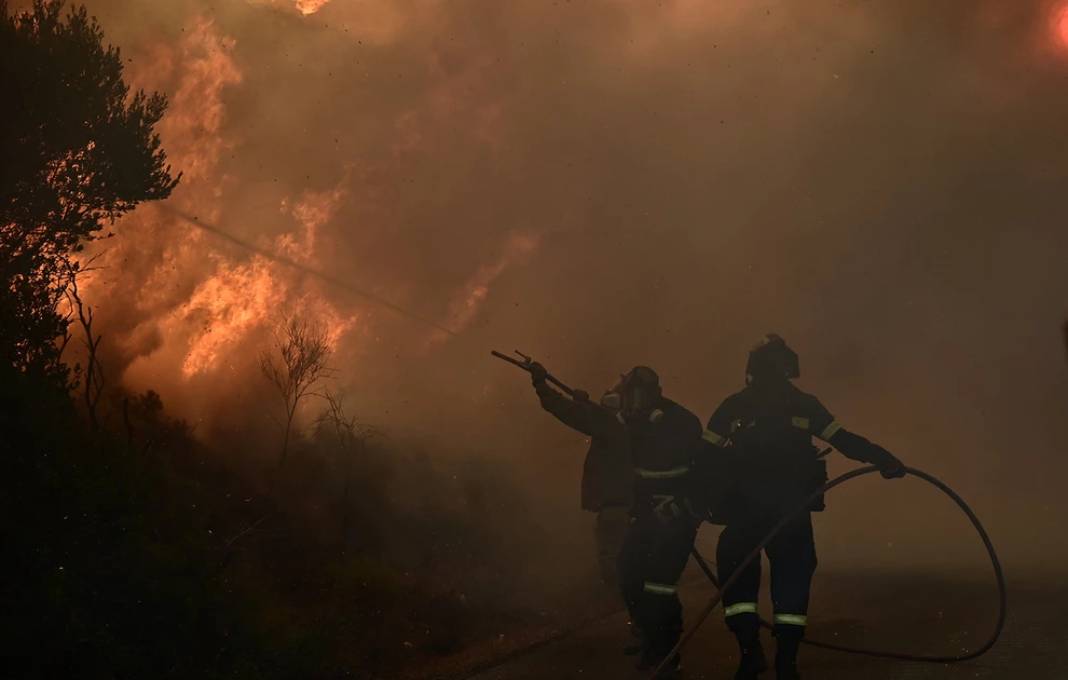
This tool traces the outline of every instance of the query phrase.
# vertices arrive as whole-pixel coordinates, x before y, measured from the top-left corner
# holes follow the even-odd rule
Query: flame
[[[522,261],[537,249],[540,240],[537,235],[521,232],[514,232],[509,235],[503,254],[495,260],[481,266],[468,280],[450,307],[449,326],[455,331],[461,330],[470,324],[489,295],[491,284],[496,280],[510,267]]]
[[[213,252],[219,244],[185,224],[166,219],[160,210],[148,205],[136,214],[130,239],[114,257],[124,260],[148,242],[164,239],[153,266],[136,289],[135,305],[147,320],[135,327],[124,341],[128,349],[142,346],[133,373],[161,377],[177,368],[183,380],[232,366],[231,360],[245,352],[289,309],[304,309],[324,323],[329,342],[334,346],[357,319],[355,315],[346,316],[306,293],[297,301],[291,274],[261,255],[240,263]],[[144,87],[171,90],[170,106],[158,129],[174,166],[185,174],[176,200],[209,221],[218,219],[225,191],[219,169],[220,158],[238,141],[224,129],[226,118],[224,92],[244,80],[233,56],[236,40],[220,34],[213,21],[201,17],[194,20],[181,41],[172,47],[157,43],[149,49],[150,71],[134,69],[130,79]],[[283,199],[281,208],[299,224],[302,233],[285,233],[276,238],[272,248],[306,262],[314,257],[319,230],[332,218],[345,195],[340,182],[336,188],[321,192],[306,191],[293,205]],[[205,257],[216,260],[215,268],[183,291],[169,284],[175,273],[202,270]],[[327,3],[305,2],[305,13],[312,13]],[[167,82],[176,79],[178,83],[168,88]]]
[[[221,265],[218,272],[197,286],[189,300],[180,307],[164,322],[163,326],[195,327],[181,366],[182,375],[187,378],[210,370],[218,364],[220,357],[237,350],[251,332],[263,326],[282,305],[286,294],[286,285],[276,277],[269,262],[258,256],[246,265]]]
[[[393,168],[416,162],[443,149],[438,130],[463,124],[474,141],[493,154],[507,136],[504,102],[494,91],[500,68],[494,59],[482,57],[469,60],[430,55],[428,82],[417,103],[404,103],[397,112],[400,135],[385,142],[390,157],[377,167],[373,163],[339,167],[340,176],[334,186],[305,188],[286,178],[264,204],[279,208],[264,224],[243,223],[240,208],[263,189],[242,182],[242,144],[261,132],[233,121],[227,103],[257,81],[246,76],[237,41],[209,17],[192,16],[178,38],[148,39],[129,47],[126,77],[133,88],[167,92],[170,103],[158,130],[172,166],[184,176],[169,203],[175,209],[232,231],[238,237],[315,269],[323,269],[322,258],[331,254],[328,236],[340,210],[356,194],[362,218],[372,230],[378,218],[388,222],[390,214],[380,215],[375,182]],[[375,313],[357,301],[335,302],[322,283],[268,257],[233,250],[233,246],[176,218],[166,206],[145,204],[115,227],[119,238],[100,244],[102,273],[91,280],[93,302],[105,313],[102,321],[122,359],[110,365],[125,367],[121,379],[130,389],[160,389],[183,416],[212,414],[212,403],[225,401],[227,394],[256,379],[255,357],[270,344],[270,330],[288,313],[301,313],[322,326],[331,346],[346,360],[371,347],[381,330],[371,323]],[[523,232],[507,233],[503,247],[487,261],[479,260],[453,284],[445,324],[458,330],[472,323],[489,299],[495,281],[538,247],[538,238]],[[363,4],[351,19],[352,34],[369,43],[387,42],[405,27],[406,16],[389,2]],[[254,5],[272,5],[307,16],[321,10],[329,0],[249,0]],[[385,297],[402,301],[417,293],[415,281],[367,282],[371,286],[393,286]],[[440,340],[420,335],[415,342],[428,348]]]
[[[158,129],[172,164],[184,173],[184,182],[191,183],[212,177],[222,154],[233,146],[235,140],[224,137],[222,130],[225,117],[225,107],[222,96],[225,89],[242,82],[243,76],[232,57],[236,41],[217,32],[213,20],[198,16],[177,47],[169,49],[161,45],[156,46],[148,63],[153,70],[158,66],[166,73],[173,71],[175,63],[181,64],[183,71],[177,87],[171,95],[168,110]],[[134,76],[135,81],[150,78],[149,73]]]
[[[344,335],[355,326],[358,317],[355,313],[343,314],[313,290],[288,303],[293,287],[274,263],[258,256],[245,264],[221,263],[217,272],[199,285],[188,300],[163,322],[164,327],[171,327],[177,336],[185,329],[193,328],[181,366],[182,376],[186,379],[218,369],[224,359],[241,353],[251,347],[258,349],[264,344],[261,339],[288,314],[297,312],[321,325],[331,350],[336,350]]]
[[[141,47],[139,58],[128,61],[123,72],[133,89],[156,90],[168,93],[169,105],[157,128],[172,167],[184,175],[172,201],[188,204],[206,219],[217,219],[223,183],[217,168],[222,155],[236,143],[225,134],[225,90],[243,82],[243,75],[232,54],[237,41],[219,32],[213,20],[198,15],[190,20],[179,41],[172,43],[156,41]],[[100,256],[98,263],[106,275],[87,279],[86,299],[105,304],[116,292],[127,297],[132,303],[143,324],[136,324],[130,336],[118,340],[136,355],[158,343],[144,340],[155,335],[142,326],[181,302],[174,297],[183,293],[174,286],[174,272],[203,267],[203,235],[167,217],[156,205],[146,204],[117,223],[115,231],[127,238],[89,245],[83,257]],[[113,272],[119,272],[118,278],[109,280]],[[110,283],[113,290],[100,290]]]
[[[307,261],[311,259],[317,245],[319,232],[334,216],[347,193],[344,185],[347,180],[347,173],[334,189],[320,192],[306,191],[296,203],[291,205],[288,199],[283,199],[281,206],[282,212],[291,215],[303,228],[303,242],[292,234],[285,234],[277,240],[278,251],[300,261]]]
[[[331,1],[329,0],[296,0],[295,7],[302,15],[307,16],[315,13],[319,11]]]

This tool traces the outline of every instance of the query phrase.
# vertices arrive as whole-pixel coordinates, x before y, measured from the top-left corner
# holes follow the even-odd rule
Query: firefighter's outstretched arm
[[[589,436],[596,436],[603,425],[604,415],[599,407],[591,403],[587,393],[576,390],[572,398],[567,397],[550,386],[546,379],[548,371],[540,364],[534,361],[529,368],[533,385],[543,408],[569,427]]]
[[[794,419],[809,427],[812,434],[830,444],[848,458],[878,467],[883,477],[887,479],[903,477],[906,473],[904,464],[894,455],[882,447],[855,433],[845,429],[821,403],[813,397],[808,397],[805,417]]]
[[[882,447],[855,433],[840,427],[824,439],[846,456],[854,460],[874,465],[879,468],[882,475],[887,479],[905,476],[905,466],[897,457]]]

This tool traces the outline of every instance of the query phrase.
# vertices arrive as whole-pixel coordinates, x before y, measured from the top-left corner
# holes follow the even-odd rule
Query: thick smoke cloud
[[[443,456],[463,452],[504,457],[544,492],[547,517],[574,517],[582,443],[538,410],[522,376],[488,357],[489,348],[531,351],[566,378],[595,392],[635,362],[656,366],[669,393],[705,418],[723,396],[739,386],[747,346],[769,329],[783,334],[802,354],[803,380],[846,423],[961,488],[1017,559],[1039,561],[1063,512],[1068,382],[1057,328],[1068,309],[1067,91],[1068,53],[1060,4],[1052,2],[556,2],[246,2],[87,0],[113,42],[123,48],[133,82],[171,95],[163,140],[184,179],[171,204],[250,242],[340,278],[459,331],[455,339],[194,228],[164,207],[147,206],[117,226],[90,290],[111,340],[108,364],[130,387],[159,389],[169,406],[201,423],[206,436],[242,413],[263,413],[265,396],[253,360],[282,310],[309,310],[329,323],[340,382],[365,418],[438,443]],[[952,534],[964,526],[916,484],[867,484],[836,495],[821,522],[825,557],[917,561],[969,542]]]

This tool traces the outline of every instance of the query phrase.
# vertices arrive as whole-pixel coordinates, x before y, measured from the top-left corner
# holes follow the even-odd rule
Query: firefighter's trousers
[[[777,630],[792,636],[802,636],[807,620],[811,580],[817,564],[810,513],[805,513],[784,527],[765,549],[770,565],[774,623]],[[733,518],[721,533],[717,549],[718,572],[721,583],[725,583],[746,557],[772,529],[779,520],[773,513],[761,514],[742,514]],[[755,631],[758,620],[758,598],[761,576],[761,561],[759,556],[742,571],[742,575],[726,593],[723,602],[728,627],[741,637],[748,631]]]
[[[619,570],[621,590],[632,620],[640,632],[646,653],[654,657],[666,655],[678,640],[682,629],[682,606],[677,594],[678,581],[689,558],[698,524],[688,516],[666,520],[660,519],[650,511],[633,518],[619,557]]]
[[[614,591],[618,586],[619,582],[618,571],[619,557],[629,528],[631,516],[630,510],[627,506],[619,505],[609,505],[601,508],[597,514],[595,528],[595,537],[598,563],[602,581]]]

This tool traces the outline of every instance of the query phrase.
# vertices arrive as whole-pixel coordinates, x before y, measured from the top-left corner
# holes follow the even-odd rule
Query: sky
[[[324,325],[333,346],[334,385],[363,419],[450,456],[503,458],[539,494],[550,522],[579,526],[577,488],[585,442],[540,411],[525,375],[489,357],[489,349],[532,353],[566,381],[597,393],[633,364],[647,364],[659,371],[667,394],[706,419],[722,398],[741,387],[746,351],[766,331],[781,333],[801,355],[802,388],[817,395],[842,422],[961,490],[1017,564],[1068,563],[1065,542],[1051,539],[1066,511],[1068,373],[1059,328],[1068,313],[1068,3],[1053,0],[722,2],[311,0],[86,0],[110,42],[121,48],[129,82],[170,97],[159,133],[181,183],[168,202],[143,206],[114,226],[115,236],[95,245],[102,268],[83,287],[104,332],[108,375],[132,390],[159,390],[169,410],[197,424],[199,436],[224,442],[238,431],[269,432],[274,404],[256,364],[275,324],[287,314],[303,314]],[[980,554],[959,516],[920,483],[864,481],[837,493],[818,522],[822,554],[833,561],[864,555],[869,562],[970,560]],[[231,235],[253,250],[192,225],[184,214]],[[408,311],[407,317],[369,299],[382,298]]]

